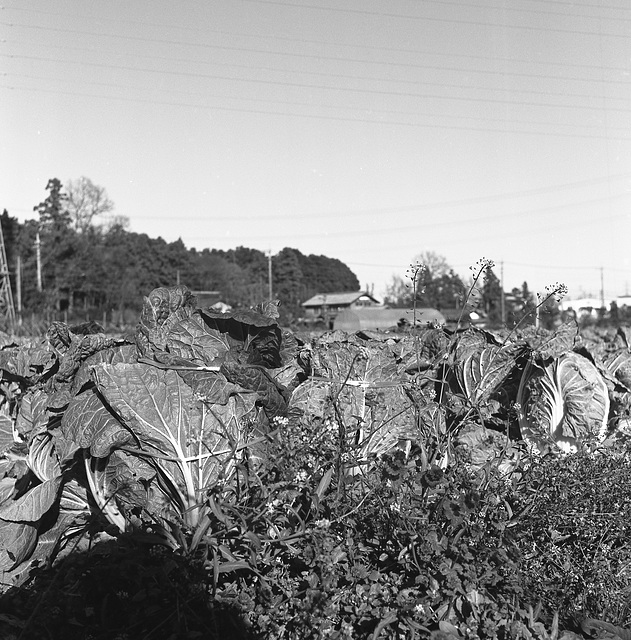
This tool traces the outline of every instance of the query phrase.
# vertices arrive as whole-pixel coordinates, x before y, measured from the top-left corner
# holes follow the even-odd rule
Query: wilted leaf
[[[170,287],[159,287],[155,289],[145,298],[136,333],[136,341],[139,354],[146,357],[151,357],[151,353],[155,350],[162,351],[166,349],[167,339],[173,327],[192,314],[196,300],[187,287],[178,285]]]
[[[124,343],[124,339],[107,336],[103,334],[91,334],[79,337],[74,337],[72,343],[62,357],[55,378],[56,382],[62,383],[71,381],[74,377],[83,362],[89,357],[100,351],[111,348]]]
[[[247,389],[256,393],[264,408],[268,416],[272,417],[276,415],[285,415],[287,408],[287,401],[281,390],[277,385],[269,373],[264,367],[252,365],[243,365],[227,361],[223,363],[221,367],[221,372],[225,375],[227,379]]]

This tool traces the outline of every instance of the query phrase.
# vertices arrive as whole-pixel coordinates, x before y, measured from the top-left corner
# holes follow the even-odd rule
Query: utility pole
[[[7,323],[10,330],[13,330],[15,323],[15,310],[13,302],[8,265],[7,261],[3,234],[1,224],[0,227],[0,313],[2,317]]]
[[[600,279],[601,285],[600,292],[601,304],[601,308],[605,308],[604,282],[604,270],[602,266],[600,268]]]
[[[23,324],[22,323],[22,277],[21,256],[18,254],[16,257],[16,284],[17,306],[17,320],[19,325]]]
[[[268,297],[270,301],[273,299],[273,294],[272,271],[272,254],[271,249],[268,252]]]
[[[39,230],[36,234],[35,245],[36,252],[37,274],[37,288],[38,292],[42,292],[42,280],[41,257],[41,244]]]

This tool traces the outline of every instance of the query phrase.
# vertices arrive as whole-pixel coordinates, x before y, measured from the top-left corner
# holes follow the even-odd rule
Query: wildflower
[[[327,419],[323,424],[325,433],[337,433],[338,429],[338,428],[334,421],[330,419]]]
[[[433,488],[439,485],[442,481],[444,477],[444,473],[442,469],[436,465],[432,465],[425,473],[422,477],[421,481],[426,487]]]
[[[308,474],[305,470],[301,470],[296,474],[294,478],[294,482],[297,483],[305,482],[308,478]]]
[[[325,529],[329,528],[331,523],[329,519],[324,518],[318,520],[314,523],[317,528]]]

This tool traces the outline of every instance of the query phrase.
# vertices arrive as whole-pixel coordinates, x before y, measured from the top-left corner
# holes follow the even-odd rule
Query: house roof
[[[352,304],[362,297],[366,297],[379,304],[378,300],[368,293],[364,291],[360,291],[356,292],[349,292],[329,293],[317,294],[300,305],[304,307],[318,307],[324,305],[333,305]]]

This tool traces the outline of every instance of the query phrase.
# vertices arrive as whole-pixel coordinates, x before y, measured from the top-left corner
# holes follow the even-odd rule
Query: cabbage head
[[[602,377],[592,362],[576,352],[566,352],[545,365],[530,364],[524,372],[520,386],[517,401],[521,408],[519,422],[521,437],[533,449],[543,453],[557,447],[566,452],[576,451],[581,443],[603,441],[606,435],[610,402],[607,387]]]

